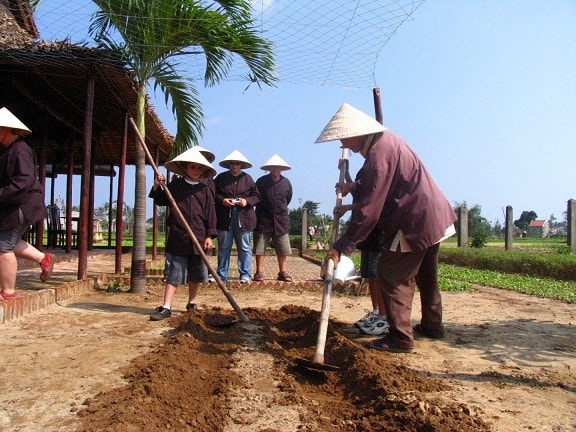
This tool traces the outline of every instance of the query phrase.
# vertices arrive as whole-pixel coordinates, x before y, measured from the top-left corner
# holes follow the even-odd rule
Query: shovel
[[[177,217],[181,225],[187,232],[196,250],[200,255],[207,268],[230,303],[238,316],[238,321],[234,321],[230,324],[232,325],[239,321],[248,322],[248,318],[241,309],[230,292],[219,277],[208,259],[196,237],[192,231],[182,213],[178,207],[173,197],[168,188],[163,188],[171,207],[171,209]],[[156,175],[160,174],[154,161],[134,120],[130,118],[130,122],[139,141],[146,154],[148,160]]]
[[[336,366],[324,363],[324,356],[325,346],[329,316],[331,295],[334,270],[334,261],[330,259],[327,263],[326,272],[324,276],[324,286],[320,319],[319,328],[315,353],[311,361],[301,358],[296,358],[296,363],[301,366],[311,369],[330,371],[334,371],[340,369]],[[335,242],[338,236],[340,216],[335,213],[332,234],[332,244]],[[345,182],[346,167],[346,163],[340,164],[340,172],[339,183]],[[339,189],[337,192],[336,206],[342,205],[342,193]],[[342,152],[342,160],[348,160],[349,149],[344,148]]]
[[[334,264],[333,260],[329,260],[327,266],[326,273],[324,277],[324,286],[321,311],[320,315],[319,328],[315,353],[311,361],[309,360],[301,358],[296,358],[296,363],[299,365],[307,368],[319,370],[334,371],[339,369],[338,367],[324,363],[324,355],[326,338],[329,318],[330,304],[333,276]]]

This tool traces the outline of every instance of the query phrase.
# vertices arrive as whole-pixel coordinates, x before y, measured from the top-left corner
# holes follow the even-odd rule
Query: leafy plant
[[[449,265],[440,265],[439,272],[441,278],[458,281],[463,281],[468,283],[494,287],[549,298],[567,301],[572,303],[576,301],[576,283],[515,274],[510,274],[493,271],[466,268]]]

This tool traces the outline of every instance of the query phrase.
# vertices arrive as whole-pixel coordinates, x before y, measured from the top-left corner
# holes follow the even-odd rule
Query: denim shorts
[[[370,280],[377,280],[377,265],[380,257],[381,251],[377,251],[361,250],[361,262],[360,271],[361,277]]]
[[[29,224],[25,219],[25,217],[21,209],[19,209],[19,221],[20,225],[18,227],[0,231],[0,252],[6,253],[13,252],[16,245],[28,228]]]
[[[185,256],[166,253],[164,274],[166,282],[167,283],[174,286],[181,285],[191,282],[198,283],[204,283],[208,281],[208,270],[206,265],[200,255],[191,254]]]

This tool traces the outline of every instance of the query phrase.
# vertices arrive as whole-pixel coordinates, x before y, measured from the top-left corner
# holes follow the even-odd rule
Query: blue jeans
[[[238,267],[240,280],[244,280],[251,281],[252,277],[251,272],[252,253],[251,248],[251,240],[252,230],[242,231],[239,226],[237,218],[233,216],[229,231],[218,230],[218,264],[217,273],[220,279],[224,282],[228,281],[228,277],[232,246],[232,242],[235,242],[238,253]]]

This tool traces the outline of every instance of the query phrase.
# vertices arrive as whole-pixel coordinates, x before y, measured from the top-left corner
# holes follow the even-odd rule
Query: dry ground
[[[368,297],[333,293],[325,363],[340,367],[337,372],[315,372],[296,366],[294,359],[313,357],[322,289],[303,288],[297,283],[265,287],[258,285],[229,287],[235,298],[251,320],[227,328],[214,325],[231,321],[235,314],[215,283],[201,289],[199,313],[186,315],[184,289],[178,290],[173,319],[150,323],[147,315],[160,303],[163,289],[160,283],[150,283],[147,294],[108,293],[102,289],[0,325],[0,430],[4,432],[67,431],[136,431],[179,430],[202,431],[434,431],[561,432],[576,431],[576,305],[482,287],[471,293],[444,293],[446,341],[417,340],[414,354],[386,354],[365,349],[352,324],[369,305]],[[419,310],[417,297],[412,317],[416,324]]]

